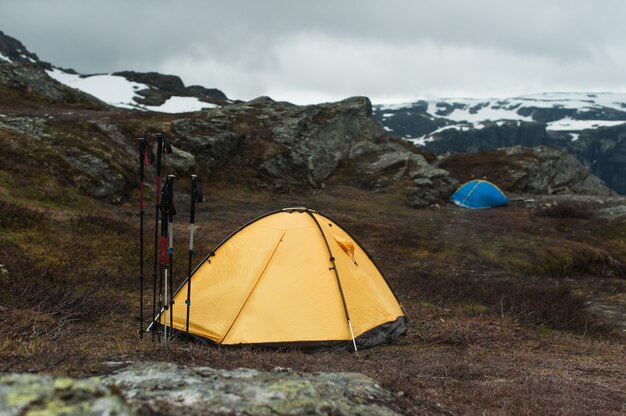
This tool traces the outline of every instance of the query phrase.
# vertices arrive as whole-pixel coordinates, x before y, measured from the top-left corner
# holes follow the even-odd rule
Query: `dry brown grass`
[[[623,341],[607,323],[585,309],[586,293],[624,290],[624,280],[609,274],[591,276],[595,269],[584,269],[579,276],[567,269],[548,275],[510,266],[512,258],[524,265],[544,261],[532,250],[513,250],[502,233],[521,247],[543,243],[537,250],[554,250],[550,259],[563,255],[557,248],[576,240],[594,226],[583,222],[576,231],[559,231],[557,218],[537,216],[522,206],[480,213],[449,206],[416,211],[401,206],[398,195],[369,193],[355,188],[338,186],[315,194],[276,194],[217,186],[209,191],[208,209],[199,205],[198,253],[200,257],[243,222],[269,210],[284,206],[303,205],[318,209],[349,229],[372,254],[400,296],[414,322],[408,334],[393,344],[366,350],[355,356],[347,351],[316,353],[288,349],[282,350],[212,347],[179,341],[166,346],[152,343],[149,336],[139,343],[137,328],[136,214],[132,205],[115,208],[105,205],[91,214],[51,215],[44,217],[13,202],[0,204],[4,217],[0,239],[5,250],[1,261],[9,268],[10,278],[2,282],[0,336],[0,371],[39,371],[78,376],[108,371],[102,361],[169,360],[185,364],[202,364],[223,368],[250,367],[264,369],[287,367],[300,371],[357,371],[370,375],[396,394],[400,407],[408,413],[449,411],[458,414],[504,413],[509,414],[619,414],[623,409],[626,372],[622,364],[626,358]],[[185,270],[185,201],[180,201],[177,234],[176,270]],[[603,249],[616,257],[624,254],[605,237]],[[150,276],[150,250],[146,249],[146,277]],[[549,232],[549,240],[536,238]]]

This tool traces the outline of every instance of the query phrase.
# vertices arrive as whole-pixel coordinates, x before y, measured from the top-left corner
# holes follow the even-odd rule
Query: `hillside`
[[[313,106],[291,106],[263,97],[247,102],[217,102],[202,111],[184,114],[149,111],[133,104],[138,97],[127,95],[117,106],[51,78],[52,65],[42,63],[21,45],[1,43],[0,82],[0,280],[0,411],[49,410],[111,400],[112,406],[132,412],[192,413],[200,393],[217,395],[217,414],[241,414],[253,409],[288,415],[305,408],[313,414],[349,414],[356,405],[385,414],[466,414],[479,413],[534,414],[621,414],[625,397],[626,263],[624,202],[570,155],[551,149],[514,148],[460,155],[436,155],[389,134],[376,119],[371,103],[364,96]],[[152,144],[158,131],[170,138],[174,149],[164,160],[164,174],[176,174],[175,283],[181,283],[186,268],[189,174],[199,174],[207,201],[197,206],[196,255],[200,259],[241,224],[265,212],[288,206],[308,206],[340,222],[372,254],[413,321],[407,334],[397,341],[352,354],[348,351],[309,352],[297,349],[210,346],[178,339],[164,346],[138,334],[138,207],[137,138],[144,137]],[[482,211],[465,210],[447,202],[457,184],[475,176],[499,182],[512,199],[509,207]],[[152,231],[155,178],[153,168],[147,168],[147,223]],[[123,82],[154,83],[134,74]],[[162,98],[173,93],[164,84],[158,87]],[[167,385],[167,399],[153,395]],[[256,390],[242,390],[242,378]],[[152,265],[151,249],[147,249],[146,265]],[[146,314],[152,309],[150,296],[146,296]]]

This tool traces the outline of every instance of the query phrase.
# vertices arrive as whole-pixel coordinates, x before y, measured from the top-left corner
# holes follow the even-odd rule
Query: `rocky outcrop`
[[[53,415],[128,415],[132,414],[131,410],[124,402],[123,398],[100,380],[96,378],[83,380],[77,380],[69,378],[56,378],[31,374],[0,374],[0,414],[9,416],[30,414]]]
[[[581,133],[579,139],[575,141],[568,141],[565,145],[568,151],[574,155],[586,165],[589,166],[594,174],[602,179],[607,185],[620,194],[626,195],[626,125],[601,128],[594,130],[588,130]]]
[[[410,206],[421,207],[446,199],[454,189],[455,182],[445,170],[433,168],[412,144],[388,137],[382,126],[371,117],[371,104],[366,97],[353,97],[337,103],[306,106],[284,105],[265,96],[250,101],[207,110],[194,116],[171,121],[171,140],[177,150],[187,153],[185,166],[172,159],[174,168],[180,172],[192,166],[197,170],[213,172],[222,168],[232,171],[231,176],[238,176],[242,171],[250,172],[255,181],[246,185],[261,185],[275,190],[324,188],[328,182],[345,180],[375,191],[398,187],[406,192]]]
[[[108,106],[96,98],[90,95],[64,85],[49,77],[45,71],[38,67],[33,65],[9,64],[2,65],[0,60],[0,87],[12,90],[22,99],[29,98],[36,104],[79,104],[85,108],[96,109],[103,109]],[[5,98],[10,100],[10,96]]]
[[[192,155],[197,155],[199,160],[202,165],[203,170],[210,171],[221,164],[225,163],[240,145],[242,141],[243,136],[232,131],[232,123],[225,117],[221,117],[217,114],[211,116],[209,120],[202,118],[178,119],[171,122],[172,129],[175,134],[172,138],[173,144],[177,147],[181,147],[185,149]]]
[[[98,198],[109,197],[121,191],[126,183],[126,178],[114,170],[108,162],[97,156],[92,153],[74,147],[70,147],[63,152],[62,156],[69,165],[78,171],[83,175],[82,185],[89,194]]]
[[[324,187],[326,182],[343,173],[368,189],[379,190],[395,185],[406,187],[410,206],[421,207],[448,197],[454,188],[454,182],[445,171],[433,168],[413,145],[389,137],[381,125],[373,119],[370,101],[364,97],[353,97],[340,102],[302,107],[283,105],[263,96],[249,102],[206,111],[209,124],[215,120],[240,134],[244,154],[250,154],[249,159],[261,176],[275,185],[283,187],[296,186]],[[174,122],[174,128],[188,127],[190,123]],[[225,137],[224,142],[233,142],[233,138]],[[348,172],[343,168],[347,165],[351,166]],[[191,125],[200,123],[196,120]]]
[[[456,188],[457,182],[449,177],[449,172],[433,166],[421,155],[403,151],[396,151],[388,153],[383,153],[377,160],[370,164],[367,168],[372,178],[376,178],[376,187],[387,186],[390,176],[394,181],[398,181],[409,177],[411,185],[407,194],[408,205],[414,208],[423,208],[452,194]]]
[[[17,62],[25,64],[34,65],[40,68],[47,69],[51,69],[51,65],[49,63],[41,61],[36,54],[32,53],[18,40],[5,34],[0,30],[0,54],[7,58],[12,62]],[[0,65],[8,63],[5,60],[0,59]]]
[[[278,369],[267,372],[249,369],[219,370],[207,367],[183,367],[168,363],[136,363],[111,375],[80,380],[25,374],[0,375],[0,414],[25,414],[31,412],[45,414],[125,415],[138,414],[179,414],[194,415],[209,414],[242,415],[390,415],[397,414],[393,407],[393,396],[368,377],[355,373],[297,373],[287,369]]]
[[[170,75],[166,75],[154,72],[143,73],[131,71],[121,71],[113,74],[127,78],[131,81],[148,85],[150,88],[137,91],[137,94],[144,98],[134,100],[141,104],[151,106],[160,106],[172,96],[180,96],[195,97],[204,102],[221,105],[226,105],[229,101],[226,95],[221,91],[215,88],[211,89],[196,85],[192,86],[185,86],[183,82],[178,76]]]
[[[522,169],[511,173],[512,181],[511,191],[518,192],[544,194],[577,194],[607,196],[611,196],[615,193],[607,187],[602,180],[592,174],[591,170],[583,165],[573,156],[565,151],[542,146],[531,149],[536,158],[535,161],[527,160],[520,162]],[[524,151],[520,145],[506,150],[507,155],[514,156]]]
[[[545,146],[527,148],[520,146],[516,146],[479,153],[449,154],[440,156],[437,165],[449,170],[453,176],[462,181],[474,179],[487,179],[509,192],[543,195],[590,195],[607,197],[615,195],[613,191],[573,156],[565,151]]]

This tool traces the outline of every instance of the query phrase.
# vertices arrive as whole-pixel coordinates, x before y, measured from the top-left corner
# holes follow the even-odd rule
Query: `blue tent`
[[[461,186],[451,197],[451,201],[460,206],[473,209],[484,209],[508,205],[509,200],[503,192],[495,185],[487,181],[481,180],[472,180]]]

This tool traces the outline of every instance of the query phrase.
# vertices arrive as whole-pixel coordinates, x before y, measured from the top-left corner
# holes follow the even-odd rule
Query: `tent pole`
[[[353,331],[346,301],[341,283],[337,269],[334,256],[332,255],[332,251],[321,226],[311,211],[307,209],[305,212],[311,217],[317,226],[326,245],[328,252],[330,256],[330,260],[332,267],[328,270],[333,270],[336,278],[342,301],[344,309],[353,344],[355,354],[358,354],[358,352],[354,334]]]
[[[477,182],[475,185],[466,196],[463,201],[462,204],[464,204],[474,191],[479,185],[482,182],[478,181]]]

